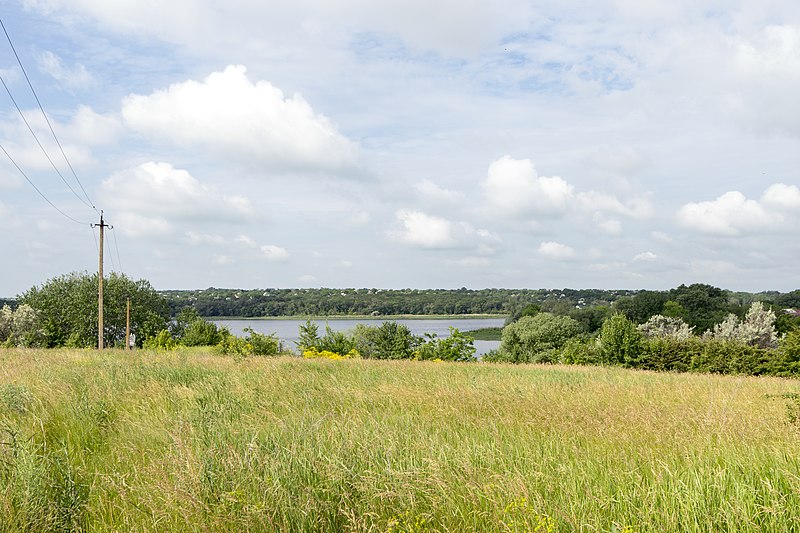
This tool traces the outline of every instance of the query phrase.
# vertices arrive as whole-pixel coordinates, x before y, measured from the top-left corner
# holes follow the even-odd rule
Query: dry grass
[[[200,350],[168,353],[0,350],[0,530],[174,531],[589,531],[800,531],[799,432],[787,416],[788,394],[800,392],[800,382],[782,379],[660,374],[601,368],[400,362],[303,360],[290,358],[231,360]]]

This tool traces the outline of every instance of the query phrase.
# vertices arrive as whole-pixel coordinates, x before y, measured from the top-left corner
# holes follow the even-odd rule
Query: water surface
[[[243,336],[243,328],[251,328],[258,333],[267,334],[275,334],[283,343],[285,348],[296,350],[296,342],[299,337],[299,326],[306,323],[306,319],[227,319],[225,320],[212,320],[216,325],[227,327],[234,335]],[[390,320],[407,326],[414,335],[422,336],[426,333],[435,334],[440,337],[449,337],[449,327],[454,327],[463,332],[482,328],[497,327],[503,327],[505,318],[452,318],[440,319],[412,318]],[[319,327],[319,334],[324,335],[326,323],[333,331],[347,331],[352,329],[358,324],[365,324],[371,326],[379,326],[388,319],[383,318],[335,319],[319,318],[315,320]],[[484,341],[476,340],[474,342],[477,357],[499,347],[500,341]]]

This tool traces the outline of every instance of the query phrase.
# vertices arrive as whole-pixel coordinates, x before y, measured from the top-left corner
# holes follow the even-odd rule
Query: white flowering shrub
[[[722,322],[716,325],[712,331],[706,333],[705,338],[729,341],[736,341],[762,348],[773,348],[777,346],[778,336],[774,326],[776,317],[773,311],[765,309],[761,302],[756,302],[751,305],[744,319],[740,321],[735,315],[731,314]]]
[[[14,312],[7,305],[0,309],[0,342],[10,346],[35,346],[39,344],[42,339],[41,331],[38,329],[36,312],[30,305],[22,304]]]
[[[665,338],[677,340],[685,340],[691,337],[692,333],[692,328],[680,318],[676,317],[669,317],[661,315],[653,315],[644,323],[638,326],[639,331],[648,338]]]

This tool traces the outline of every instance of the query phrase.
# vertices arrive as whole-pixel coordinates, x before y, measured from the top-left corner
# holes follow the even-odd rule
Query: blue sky
[[[255,287],[527,287],[668,288],[697,281],[735,290],[792,290],[800,287],[798,228],[800,207],[800,5],[786,0],[752,2],[439,0],[253,1],[178,0],[168,3],[97,0],[5,0],[1,16],[80,183],[111,225],[106,268],[149,280],[158,288]],[[7,159],[0,160],[0,295],[11,296],[61,273],[97,269],[96,213],[68,190],[30,135],[7,94],[0,92],[0,143],[46,196],[79,224],[64,217],[44,201]],[[61,174],[80,193],[39,111],[8,43],[0,44],[0,73]]]

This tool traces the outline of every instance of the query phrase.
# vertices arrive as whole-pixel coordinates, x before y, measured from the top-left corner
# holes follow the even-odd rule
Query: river
[[[299,325],[304,324],[306,319],[229,319],[225,320],[212,320],[216,325],[227,327],[234,335],[243,336],[243,328],[251,328],[258,333],[267,334],[275,334],[283,343],[285,348],[294,350],[298,339]],[[449,335],[449,327],[454,327],[463,332],[470,330],[493,327],[503,327],[505,318],[456,318],[436,319],[414,318],[412,319],[394,319],[390,320],[407,326],[414,335],[422,336],[426,333],[431,333],[443,338]],[[388,320],[384,318],[332,319],[319,318],[315,320],[319,326],[320,335],[324,334],[326,323],[335,331],[345,331],[353,329],[357,324],[366,324],[372,326],[378,326]],[[476,340],[474,343],[478,357],[499,347],[500,341],[484,341]]]

